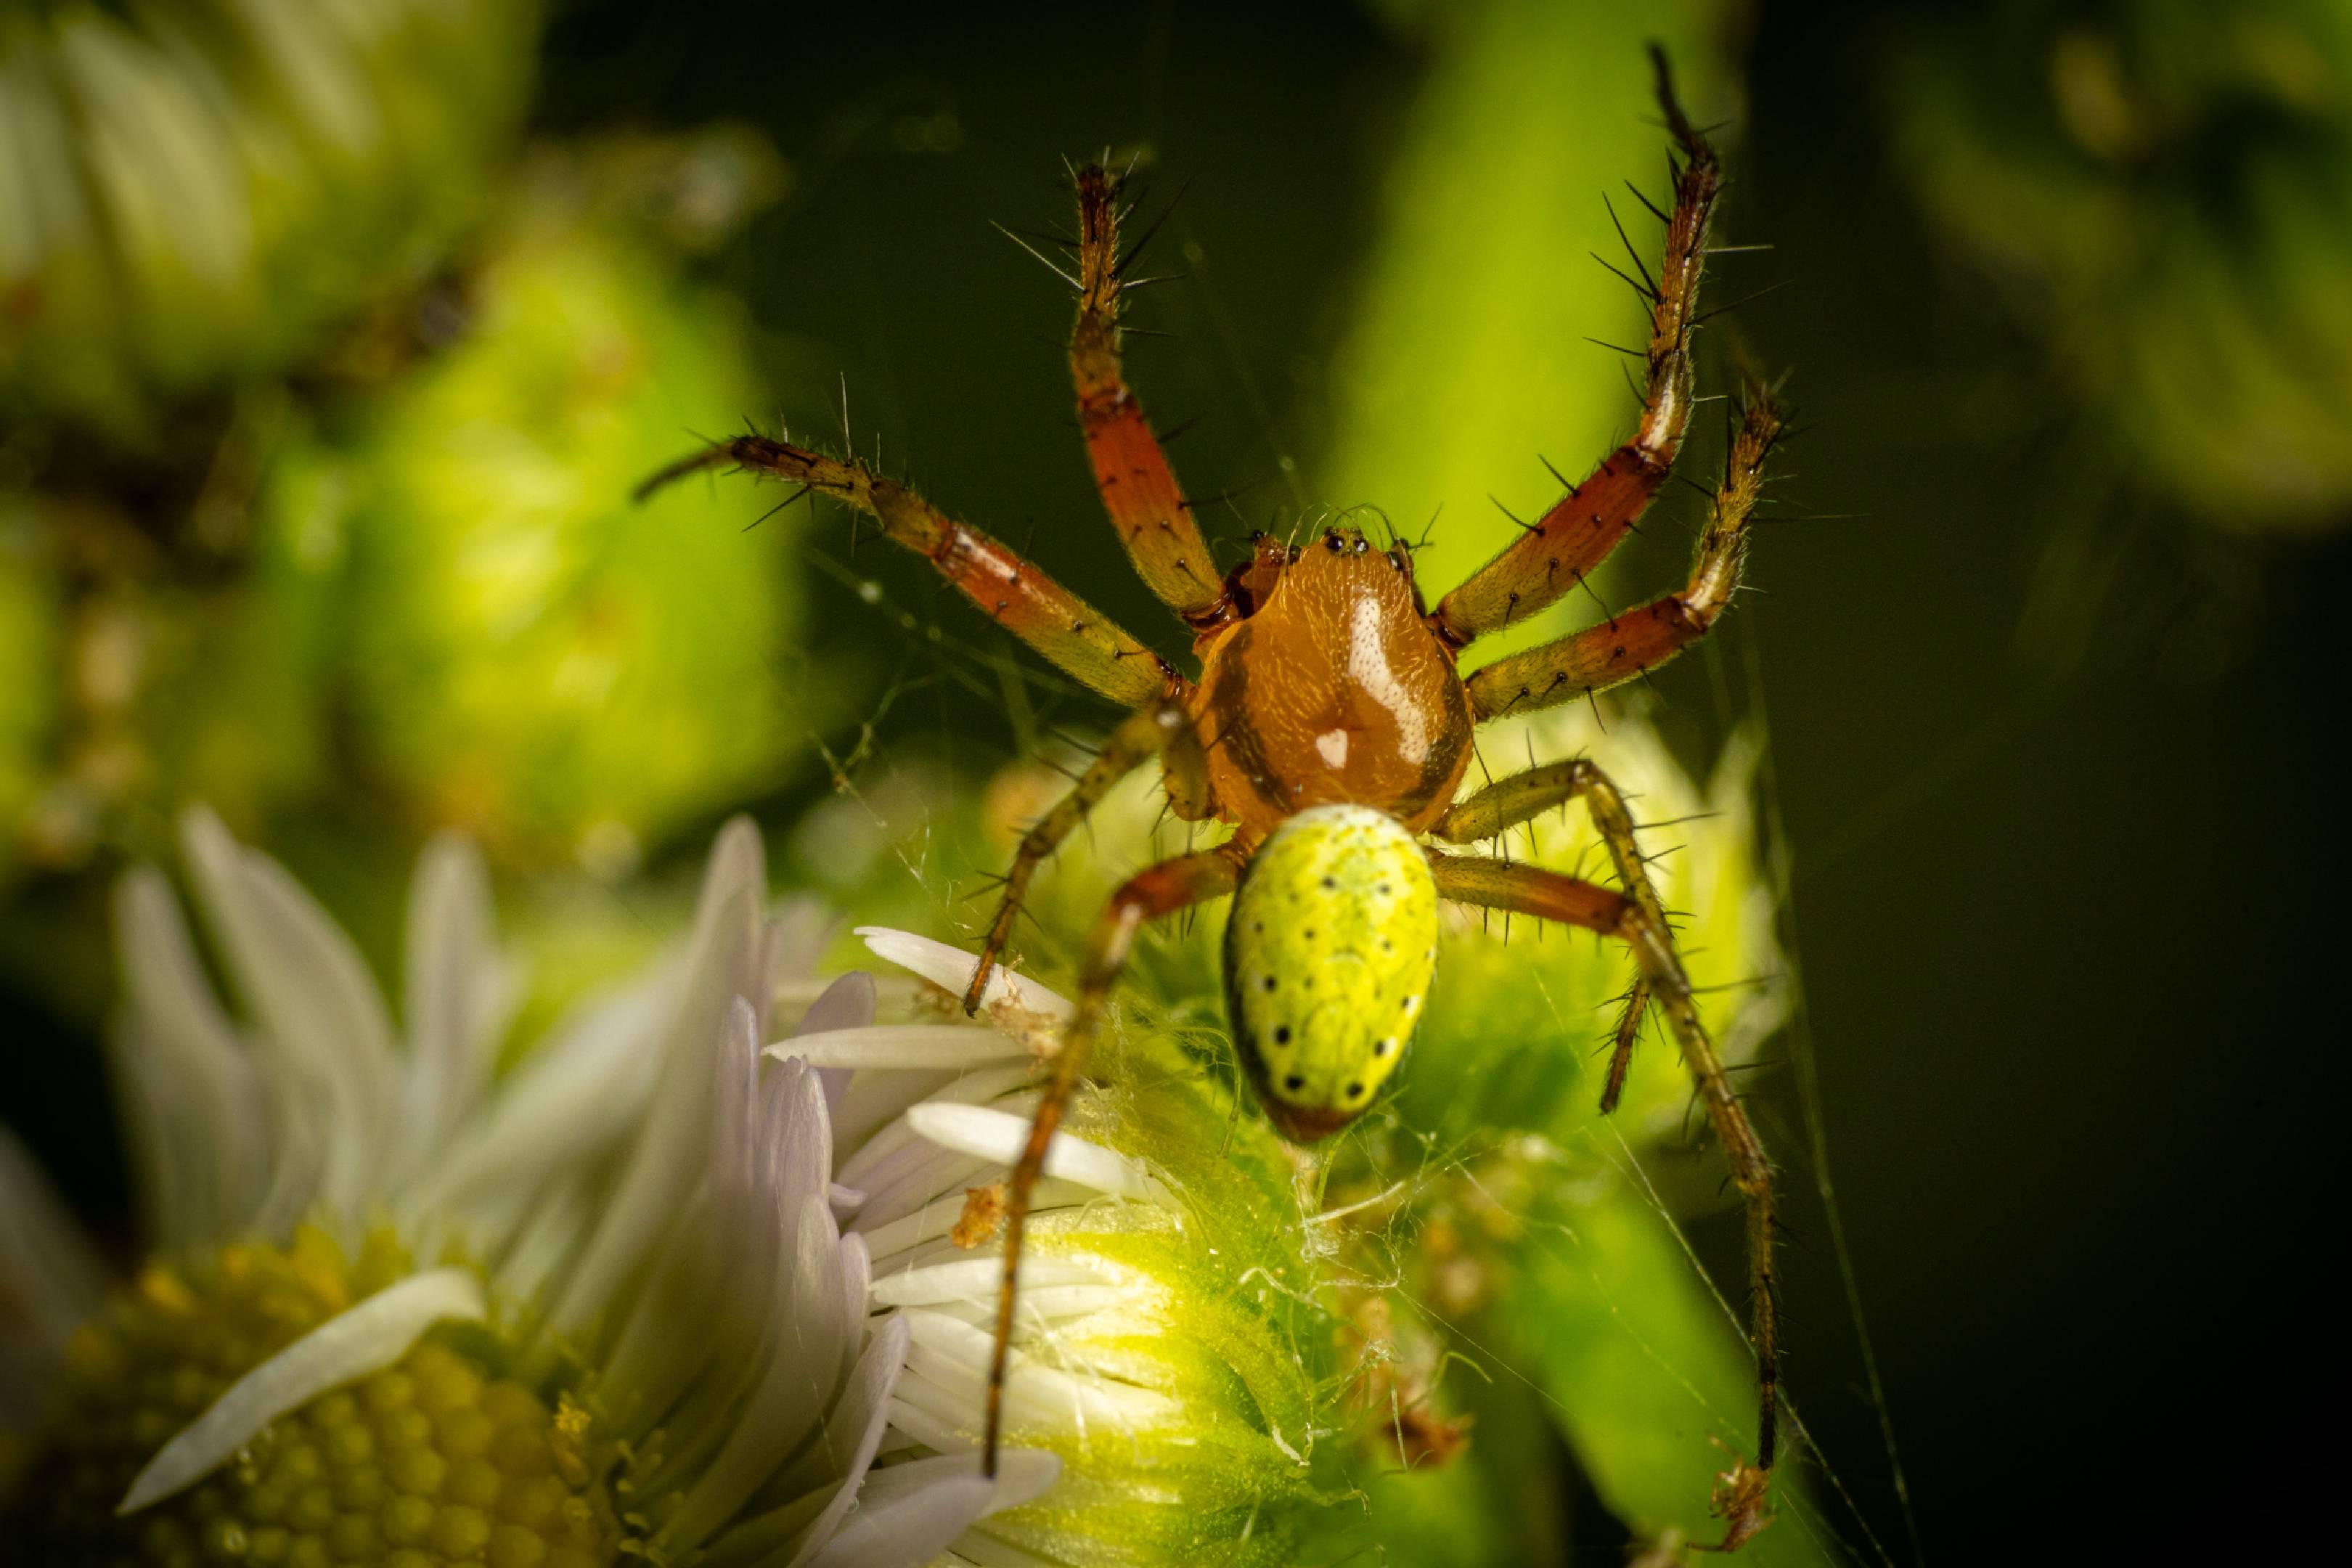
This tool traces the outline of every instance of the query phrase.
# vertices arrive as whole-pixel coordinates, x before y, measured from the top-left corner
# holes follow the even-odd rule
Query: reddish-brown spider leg
[[[1658,279],[1643,289],[1653,304],[1643,404],[1636,432],[1519,538],[1443,598],[1428,619],[1438,634],[1457,648],[1538,611],[1574,589],[1619,544],[1664,481],[1685,438],[1692,395],[1691,337],[1695,329],[1710,216],[1723,183],[1712,147],[1687,120],[1674,95],[1664,56],[1654,49],[1659,98],[1668,126],[1685,158],[1675,173],[1674,202]]]
[[[1668,661],[1713,629],[1738,587],[1768,458],[1786,429],[1785,416],[1770,388],[1750,383],[1739,429],[1735,436],[1685,587],[1598,624],[1486,666],[1465,680],[1475,717],[1480,721],[1549,707],[1618,685]]]
[[[1112,733],[1071,790],[1025,831],[1005,879],[1005,886],[964,998],[966,1014],[976,1013],[996,962],[1008,943],[1023,899],[1036,869],[1118,781],[1163,750],[1186,722],[1181,705],[1165,700],[1129,717]]]
[[[1128,962],[1138,931],[1147,923],[1234,891],[1244,861],[1230,845],[1165,860],[1141,871],[1117,889],[1094,931],[1081,972],[1074,1015],[1065,1030],[1025,1146],[1009,1178],[1005,1213],[1004,1259],[986,1404],[982,1473],[995,1475],[1002,1430],[1003,1399],[1016,1306],[1021,1243],[1026,1214],[1050,1144],[1076,1086],[1108,992]]]
[[[1602,1115],[1612,1114],[1618,1105],[1643,1022],[1645,1017],[1651,993],[1647,980],[1637,973],[1632,982],[1612,1036],[1611,1058],[1598,1107]]]
[[[1163,450],[1122,376],[1118,321],[1124,291],[1140,281],[1122,276],[1130,258],[1119,255],[1119,182],[1102,166],[1089,164],[1076,176],[1079,213],[1078,311],[1069,353],[1082,429],[1100,495],[1117,532],[1143,582],[1198,632],[1229,619],[1231,610],[1219,573]]]
[[[1582,758],[1531,769],[1489,786],[1452,808],[1431,831],[1449,843],[1485,840],[1570,799],[1584,800],[1622,889],[1614,893],[1571,878],[1521,865],[1433,856],[1439,894],[1454,900],[1556,919],[1626,941],[1634,956],[1647,1003],[1661,1011],[1676,1039],[1747,1209],[1752,1343],[1759,1368],[1758,1478],[1771,1469],[1776,1447],[1778,1368],[1772,1172],[1761,1142],[1737,1096],[1704,1024],[1636,838],[1635,826],[1619,788],[1599,768]],[[1724,1489],[1733,1500],[1722,1550],[1731,1550],[1763,1526],[1764,1485],[1737,1466]]]
[[[912,489],[873,472],[856,459],[840,459],[766,437],[747,436],[716,445],[662,469],[638,487],[638,500],[690,473],[716,468],[737,467],[834,497],[877,519],[884,535],[924,556],[978,607],[1082,684],[1130,710],[1158,703],[1163,696],[1185,689],[1182,680],[1158,655],[1033,564],[986,533],[950,519]]]

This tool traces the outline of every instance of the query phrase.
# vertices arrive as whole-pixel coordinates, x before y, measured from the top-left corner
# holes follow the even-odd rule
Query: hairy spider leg
[[[1618,893],[1537,868],[1433,855],[1440,895],[1454,900],[1563,921],[1616,937],[1631,947],[1647,994],[1676,1038],[1747,1210],[1752,1345],[1757,1358],[1759,1384],[1758,1474],[1770,1471],[1776,1448],[1778,1361],[1772,1173],[1769,1161],[1708,1036],[1635,836],[1635,827],[1620,790],[1597,765],[1580,758],[1538,767],[1499,781],[1454,806],[1432,829],[1433,836],[1454,843],[1483,841],[1573,798],[1584,801],[1621,883]],[[1762,1484],[1740,1479],[1733,1486],[1746,1500],[1730,1520],[1723,1550],[1729,1550],[1762,1526]]]
[[[1115,530],[1143,582],[1198,633],[1233,618],[1233,608],[1206,543],[1164,452],[1122,375],[1118,321],[1125,291],[1148,280],[1124,276],[1132,257],[1119,255],[1120,188],[1118,180],[1100,165],[1089,164],[1076,174],[1079,226],[1078,312],[1068,353],[1081,426],[1097,487]]]
[[[1751,383],[1739,430],[1733,440],[1688,582],[1682,589],[1534,648],[1496,660],[1470,675],[1465,683],[1477,721],[1550,707],[1622,684],[1665,663],[1711,631],[1739,585],[1767,459],[1786,429],[1785,416],[1769,389]]]
[[[1723,180],[1717,156],[1705,137],[1690,123],[1675,98],[1664,54],[1654,48],[1659,100],[1685,161],[1675,170],[1673,207],[1658,278],[1635,286],[1652,304],[1646,384],[1637,431],[1581,483],[1573,487],[1520,537],[1444,596],[1428,619],[1440,635],[1457,648],[1545,608],[1579,585],[1626,536],[1666,479],[1685,436],[1692,395],[1691,337],[1695,329],[1708,226]]]
[[[1519,875],[1538,868],[1489,858],[1455,856],[1432,849],[1428,852],[1441,898],[1458,903],[1530,913],[1612,937],[1622,937],[1637,916],[1631,900],[1621,892],[1590,881],[1544,870],[1536,879]],[[1521,908],[1513,901],[1529,897],[1538,889],[1545,906],[1539,910]]]
[[[1119,255],[1119,182],[1110,169],[1088,163],[1077,173],[1077,325],[1070,333],[1070,379],[1077,387],[1077,426],[1087,437],[1087,453],[1111,525],[1147,586],[1199,633],[1233,618],[1233,606],[1176,475],[1119,368],[1119,313],[1128,291],[1151,279],[1126,277],[1134,254]]]
[[[1598,1108],[1602,1115],[1612,1114],[1618,1105],[1650,997],[1648,980],[1637,973],[1631,983],[1617,1025],[1613,1029],[1611,1058]]]
[[[1115,892],[1094,929],[1081,972],[1074,1015],[1066,1025],[1025,1146],[1010,1176],[1006,1199],[1003,1265],[986,1402],[982,1473],[995,1475],[1002,1431],[1003,1400],[1015,1309],[1023,1231],[1034,1187],[1042,1172],[1050,1142],[1074,1090],[1108,994],[1128,962],[1138,931],[1146,923],[1234,891],[1244,858],[1232,844],[1161,861],[1135,875]]]
[[[694,472],[730,465],[835,498],[877,519],[885,536],[924,556],[975,605],[1073,679],[1129,710],[1141,709],[1188,687],[1181,676],[1138,639],[991,535],[949,518],[909,488],[877,474],[856,458],[841,459],[761,437],[746,436],[719,444],[663,468],[638,488],[637,498]]]
[[[1186,721],[1181,704],[1163,702],[1129,716],[1113,731],[1072,789],[1025,831],[1005,879],[1003,892],[987,934],[963,1002],[966,1014],[975,1014],[999,957],[1009,942],[1022,900],[1036,870],[1118,781],[1165,749]]]

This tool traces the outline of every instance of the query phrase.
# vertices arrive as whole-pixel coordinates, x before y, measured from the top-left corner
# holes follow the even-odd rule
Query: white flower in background
[[[195,814],[184,834],[194,892],[242,1019],[223,1009],[162,874],[133,872],[117,904],[125,990],[115,1060],[151,1235],[137,1279],[114,1287],[22,1152],[0,1134],[0,1425],[19,1434],[15,1463],[0,1445],[0,1539],[36,1542],[45,1563],[480,1563],[486,1568],[579,1568],[635,1555],[677,1565],[1169,1561],[1215,1545],[1224,1562],[1286,1562],[1285,1510],[1299,1502],[1328,1400],[1328,1318],[1310,1299],[1294,1170],[1261,1129],[1233,1131],[1230,1100],[1158,1034],[1135,1049],[1150,1068],[1083,1094],[1037,1192],[1001,1476],[982,1478],[976,1450],[999,1258],[980,1204],[1028,1127],[1034,1066],[1068,1005],[1024,979],[999,979],[984,1026],[913,995],[908,1020],[875,1025],[875,979],[812,980],[823,922],[804,905],[768,913],[759,836],[745,823],[721,833],[684,949],[575,1012],[502,1074],[493,1071],[519,987],[493,936],[486,878],[469,849],[445,841],[426,851],[410,900],[400,1030],[351,942],[279,867]],[[876,952],[959,991],[971,959],[920,938],[870,932]],[[771,1010],[803,1013],[780,1042]]]
[[[196,814],[184,834],[191,877],[223,972],[247,1008],[242,1021],[222,1010],[167,883],[151,868],[127,878],[117,908],[126,994],[114,1040],[152,1246],[136,1280],[115,1290],[13,1142],[0,1146],[0,1300],[18,1305],[3,1417],[37,1427],[0,1528],[44,1562],[459,1563],[574,1568],[636,1551],[666,1563],[910,1564],[927,1560],[989,1510],[1034,1497],[1059,1468],[1051,1455],[1014,1452],[992,1485],[966,1455],[873,1470],[911,1347],[910,1323],[870,1312],[866,1242],[836,1224],[827,1095],[817,1071],[760,1057],[769,1001],[810,971],[820,932],[805,910],[767,918],[758,834],[740,823],[720,835],[685,951],[576,1013],[502,1079],[491,1071],[517,979],[494,942],[484,873],[464,847],[436,843],[422,861],[409,910],[403,1031],[398,1032],[352,944],[282,869]],[[816,1001],[813,1024],[866,1022],[872,984],[857,977]]]

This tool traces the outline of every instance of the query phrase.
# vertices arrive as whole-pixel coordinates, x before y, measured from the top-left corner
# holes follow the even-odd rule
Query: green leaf
[[[1531,1226],[1517,1256],[1518,1272],[1491,1308],[1515,1361],[1534,1377],[1603,1501],[1641,1538],[1654,1539],[1669,1529],[1696,1542],[1720,1539],[1721,1524],[1706,1515],[1713,1478],[1737,1455],[1754,1458],[1755,1373],[1742,1338],[1666,1219],[1636,1187],[1613,1182],[1589,1186],[1545,1205],[1556,1224]],[[1845,1562],[1797,1481],[1803,1469],[1792,1442],[1774,1472],[1775,1523],[1743,1549],[1739,1561],[1759,1565]]]

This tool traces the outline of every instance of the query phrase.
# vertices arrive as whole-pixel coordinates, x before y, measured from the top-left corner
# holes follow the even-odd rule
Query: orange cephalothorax
[[[1202,674],[1189,710],[1215,813],[1260,836],[1298,810],[1346,802],[1380,807],[1417,831],[1449,805],[1471,752],[1472,721],[1468,699],[1449,650],[1424,622],[1404,550],[1377,551],[1355,530],[1335,529],[1290,555],[1286,563],[1244,619],[1211,634],[1200,646]],[[1262,546],[1251,576],[1263,583],[1267,547]]]

